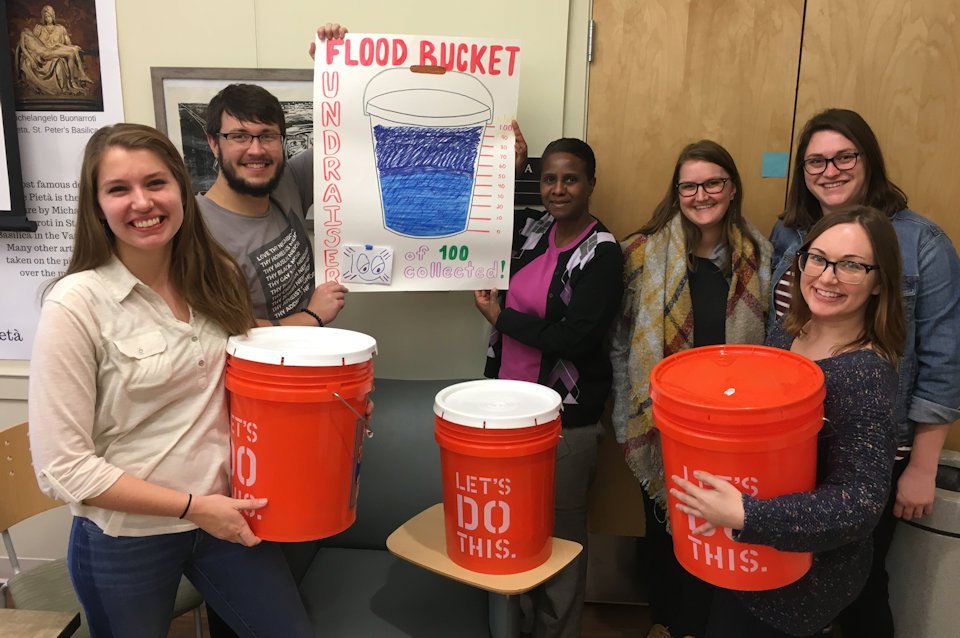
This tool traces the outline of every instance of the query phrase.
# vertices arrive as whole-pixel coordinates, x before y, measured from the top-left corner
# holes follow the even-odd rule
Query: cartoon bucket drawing
[[[472,199],[477,166],[485,128],[493,119],[493,99],[488,89],[474,76],[437,67],[411,67],[385,70],[371,79],[364,92],[364,113],[370,117],[385,228],[401,235],[426,238],[451,236],[466,231]]]

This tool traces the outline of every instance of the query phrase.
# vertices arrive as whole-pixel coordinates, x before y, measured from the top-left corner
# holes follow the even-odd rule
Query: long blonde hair
[[[211,236],[203,223],[182,157],[170,141],[157,130],[143,125],[122,123],[102,128],[92,135],[85,148],[81,170],[77,209],[76,229],[71,260],[63,276],[103,266],[115,253],[115,237],[103,220],[103,213],[97,195],[98,173],[103,155],[112,147],[134,150],[148,150],[161,160],[170,171],[179,186],[184,210],[183,223],[171,242],[171,279],[176,289],[190,306],[216,323],[230,334],[242,334],[254,325],[253,312],[248,288],[244,277],[230,256]]]

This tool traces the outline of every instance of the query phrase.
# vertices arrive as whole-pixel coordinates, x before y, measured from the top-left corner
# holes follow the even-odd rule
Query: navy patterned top
[[[502,356],[502,334],[541,351],[539,383],[557,391],[563,400],[562,427],[590,426],[599,420],[612,384],[612,372],[606,339],[621,302],[623,291],[623,259],[620,247],[613,236],[599,220],[577,244],[564,247],[560,252],[546,292],[545,314],[543,318],[509,308],[501,291],[502,310],[490,338],[484,376],[499,379]],[[534,209],[515,210],[511,277],[548,251],[551,229],[555,221],[551,215]]]
[[[740,541],[771,546],[784,551],[814,552],[811,570],[793,584],[775,590],[737,593],[752,614],[784,632],[802,636],[813,634],[835,618],[860,592],[870,570],[872,551],[871,533],[879,519],[887,499],[895,451],[896,430],[892,415],[897,388],[897,370],[871,350],[859,350],[816,361],[825,374],[826,396],[824,404],[825,422],[818,436],[817,483],[815,490],[766,499],[744,496],[745,526],[735,537]],[[778,323],[767,339],[767,345],[788,350],[793,339]]]

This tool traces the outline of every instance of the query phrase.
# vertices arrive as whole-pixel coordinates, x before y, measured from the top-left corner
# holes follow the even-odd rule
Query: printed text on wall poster
[[[318,281],[342,280],[352,290],[466,290],[508,287],[514,172],[512,121],[516,115],[519,81],[520,43],[507,40],[420,36],[349,34],[345,40],[318,42],[314,87],[315,147],[315,234]]]
[[[106,0],[80,0],[56,6],[22,0],[8,0],[6,5],[10,46],[15,53],[14,86],[17,127],[27,218],[37,224],[37,232],[0,232],[0,278],[4,283],[3,294],[4,310],[0,317],[0,359],[29,359],[39,315],[41,294],[51,282],[64,273],[72,255],[81,160],[88,138],[101,127],[124,121],[114,3]]]

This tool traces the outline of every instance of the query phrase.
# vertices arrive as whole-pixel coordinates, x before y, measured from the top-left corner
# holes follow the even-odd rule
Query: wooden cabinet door
[[[960,145],[960,3],[937,0],[808,0],[796,113],[796,136],[810,116],[828,107],[850,108],[860,113],[878,136],[891,179],[906,192],[910,207],[940,224],[957,246],[960,241],[960,217],[956,213],[960,196],[960,155],[956,152]]]
[[[744,179],[744,213],[766,234],[784,205],[786,186],[785,178],[761,178],[763,152],[790,152],[804,0],[595,0],[592,10],[595,24],[593,62],[590,68],[587,138],[598,156],[598,182],[591,208],[620,239],[643,224],[667,189],[678,153],[687,143],[709,137],[730,150]]]
[[[910,207],[940,225],[956,246],[960,246],[960,215],[956,214],[960,199],[960,86],[960,2],[936,0],[808,0],[794,134],[798,136],[805,122],[814,114],[828,107],[850,108],[861,114],[878,136],[889,176],[907,194]],[[946,447],[960,450],[960,420],[953,425]]]
[[[686,144],[707,137],[725,146],[734,157],[744,183],[744,214],[767,234],[785,202],[786,178],[761,178],[763,152],[790,152],[804,0],[595,0],[592,8],[595,25],[593,61],[590,68],[587,137],[597,156],[597,185],[590,208],[620,239],[641,226],[650,216],[669,185],[677,155]],[[638,487],[610,431],[601,444],[601,462],[591,491],[590,516],[591,531],[622,535],[643,534],[643,516]]]

